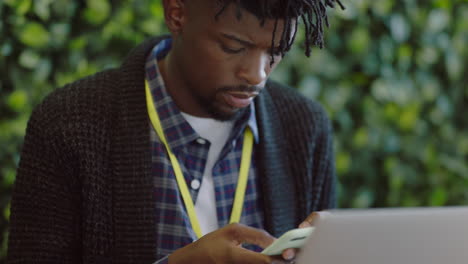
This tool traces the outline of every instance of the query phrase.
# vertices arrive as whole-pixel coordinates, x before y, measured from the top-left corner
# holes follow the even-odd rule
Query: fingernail
[[[287,250],[285,253],[285,260],[290,260],[294,258],[295,256],[294,252],[291,250]]]

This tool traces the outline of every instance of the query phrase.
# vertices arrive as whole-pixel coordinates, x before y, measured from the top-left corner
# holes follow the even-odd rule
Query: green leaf
[[[151,1],[150,8],[150,12],[153,18],[162,20],[164,17],[164,11],[163,6],[159,3],[161,2],[155,1]]]
[[[68,39],[67,39],[70,32],[70,25],[66,23],[53,23],[55,24],[51,24],[50,29],[51,27],[51,33],[53,45],[59,47],[65,44]]]
[[[353,207],[358,208],[367,208],[371,206],[374,201],[374,194],[372,191],[368,190],[361,190],[358,194],[353,201]]]
[[[411,131],[413,130],[417,120],[418,120],[420,116],[419,113],[419,106],[416,104],[411,105],[411,106],[404,108],[400,115],[399,120],[399,124],[400,128],[404,131]]]
[[[350,50],[354,53],[361,54],[368,51],[371,40],[367,29],[362,27],[357,27],[352,33],[349,42],[349,46]]]
[[[395,1],[393,0],[387,0],[383,1],[382,0],[378,1],[372,1],[373,8],[371,9],[379,16],[384,17],[388,15],[391,11]]]
[[[106,0],[87,0],[86,3],[87,3],[87,7],[84,14],[85,19],[91,24],[96,25],[98,25],[105,21],[109,16],[110,15],[111,7],[108,1]]]
[[[21,15],[23,15],[27,13],[30,9],[32,5],[32,0],[4,0],[5,4],[9,5],[12,8],[16,11],[16,14]]]
[[[456,54],[452,49],[449,49],[445,58],[445,63],[448,75],[451,80],[454,81],[461,79],[463,72],[464,65],[463,64],[461,58],[462,57],[460,54]]]
[[[411,65],[412,61],[413,49],[410,45],[406,44],[404,44],[400,46],[398,50],[398,64],[401,70],[406,71],[408,70]]]
[[[34,76],[33,80],[38,83],[41,83],[47,80],[48,76],[49,77],[52,70],[52,66],[49,58],[44,58],[40,60],[34,72]]]
[[[345,152],[339,152],[336,156],[336,166],[338,174],[346,173],[349,169],[351,164],[351,159],[349,154]]]
[[[7,101],[8,106],[14,111],[18,112],[22,111],[25,107],[28,101],[27,94],[24,90],[15,90],[8,96]]]
[[[34,10],[37,16],[41,18],[44,22],[45,21],[49,20],[50,16],[50,4],[54,1],[52,0],[35,0],[34,3]]]
[[[410,34],[410,27],[407,22],[405,18],[400,14],[395,14],[391,16],[390,23],[390,27],[393,39],[400,43],[405,42],[408,38]]]
[[[369,135],[368,134],[368,130],[365,128],[362,127],[358,129],[354,135],[353,140],[353,142],[356,148],[361,148],[365,147],[368,142]]]
[[[6,168],[8,169],[4,169],[3,172],[4,177],[3,180],[3,185],[5,186],[9,186],[13,185],[16,176],[16,172],[15,168]]]
[[[430,202],[429,202],[431,206],[442,206],[446,204],[447,198],[447,190],[444,188],[439,186],[432,192],[430,198]]]
[[[49,42],[49,37],[50,39],[49,33],[41,24],[34,22],[28,22],[23,28],[19,34],[19,37],[22,43],[26,44],[25,45],[37,48],[42,48],[46,46]]]
[[[441,31],[446,29],[449,25],[450,21],[450,17],[449,13],[445,10],[441,9],[435,9],[430,12],[430,13],[427,20],[427,30],[433,33],[437,33]]]
[[[440,8],[446,9],[450,9],[452,8],[452,4],[451,2],[453,1],[449,0],[435,0],[433,4],[435,7]],[[462,0],[465,1],[467,0]]]
[[[69,49],[73,51],[75,50],[79,50],[83,49],[86,45],[87,42],[85,37],[81,36],[82,37],[79,37],[69,40]]]
[[[40,58],[39,54],[30,49],[26,49],[20,54],[19,61],[20,65],[26,68],[31,69],[35,68],[38,65]]]
[[[3,44],[0,49],[0,54],[5,57],[9,56],[12,53],[13,49],[12,45],[8,42],[7,42]]]
[[[69,0],[53,0],[51,5],[50,7],[51,11],[51,15],[57,18],[60,18],[59,22],[68,21],[70,21],[73,17],[77,15],[78,7],[79,6],[80,6],[83,1]],[[77,20],[76,20],[79,24],[81,22]]]

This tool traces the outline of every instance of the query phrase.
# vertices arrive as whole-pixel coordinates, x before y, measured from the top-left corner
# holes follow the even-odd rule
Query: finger
[[[235,247],[232,253],[232,257],[233,263],[251,264],[268,263],[275,263],[272,258],[266,255],[258,253],[248,250],[244,248]]]
[[[283,264],[291,264],[295,263],[295,259],[287,260],[286,260],[279,256],[275,256],[271,257],[273,260],[273,262],[271,263],[276,264],[280,263]]]
[[[275,238],[265,231],[260,229],[258,229],[240,224],[236,223],[235,224],[231,224],[226,227],[225,231],[228,235],[231,241],[235,242],[237,246],[238,245],[245,243],[253,244],[264,248],[268,247],[275,239]]]
[[[287,249],[283,251],[282,254],[283,259],[287,260],[291,260],[295,258],[296,252],[296,250],[294,249]]]
[[[299,225],[299,229],[300,228],[310,227],[313,226],[315,221],[317,220],[320,215],[320,213],[318,212],[313,212]]]

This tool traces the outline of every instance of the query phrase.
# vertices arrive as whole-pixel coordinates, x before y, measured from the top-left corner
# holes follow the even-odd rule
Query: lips
[[[251,103],[254,98],[259,93],[251,92],[237,92],[231,91],[233,92],[224,92],[222,95],[224,100],[227,104],[233,108],[243,108],[247,107]]]

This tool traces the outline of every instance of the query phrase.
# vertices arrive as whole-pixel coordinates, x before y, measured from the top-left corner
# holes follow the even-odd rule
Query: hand
[[[240,224],[231,224],[220,229],[208,234],[191,244],[177,250],[169,256],[169,264],[201,263],[205,264],[216,263],[283,263],[281,259],[271,257],[242,248],[242,243],[250,243],[264,248],[270,245],[276,239],[265,231],[257,229]]]
[[[323,211],[321,212],[314,212],[309,215],[299,226],[299,228],[311,227],[313,226],[315,221],[317,220],[320,215],[328,213]],[[287,249],[283,251],[282,255],[284,259],[286,259],[290,260],[295,258],[295,256],[298,252],[298,250],[296,249]]]

